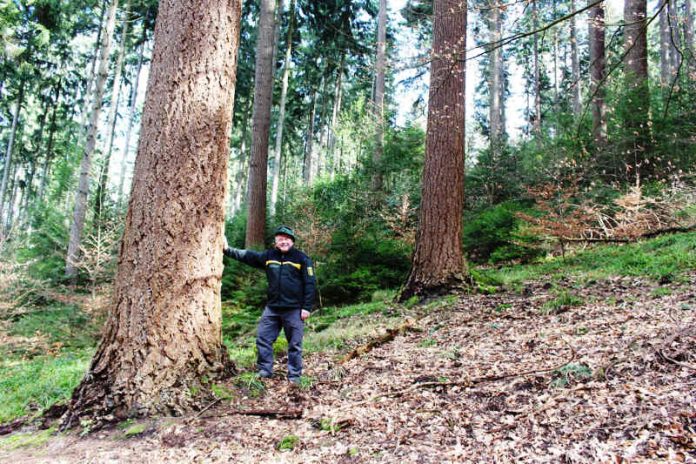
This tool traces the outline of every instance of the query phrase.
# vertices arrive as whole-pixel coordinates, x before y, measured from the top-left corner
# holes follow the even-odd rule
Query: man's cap
[[[280,235],[280,234],[289,236],[293,241],[296,241],[296,237],[294,232],[293,229],[287,226],[283,225],[281,225],[275,230],[274,235],[275,236]]]

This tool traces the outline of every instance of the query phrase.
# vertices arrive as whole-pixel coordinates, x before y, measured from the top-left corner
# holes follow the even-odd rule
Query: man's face
[[[275,236],[275,245],[277,249],[284,253],[290,250],[294,244],[292,239],[288,236],[284,234],[279,234]]]

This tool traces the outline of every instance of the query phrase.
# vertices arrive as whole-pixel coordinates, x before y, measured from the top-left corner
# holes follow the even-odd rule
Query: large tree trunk
[[[577,32],[576,19],[576,15],[573,15],[570,20],[571,64],[573,88],[573,112],[576,117],[579,117],[582,111],[581,90],[581,82]],[[571,0],[571,11],[575,13],[577,5],[575,0]]]
[[[593,139],[596,146],[601,148],[606,145],[607,137],[606,108],[604,98],[605,93],[604,89],[605,69],[605,38],[604,7],[601,3],[592,7],[589,11],[589,17],[588,21],[589,29],[588,33],[589,39],[590,70],[590,97],[592,101]],[[594,0],[588,0],[590,3]]]
[[[220,283],[222,270],[222,248],[229,134],[235,84],[236,57],[241,7],[239,0],[164,0],[160,2],[155,32],[155,42],[131,197],[121,246],[113,300],[102,340],[85,377],[74,393],[63,423],[63,429],[78,424],[81,418],[91,418],[97,426],[104,421],[149,414],[180,414],[189,410],[195,401],[191,392],[224,368],[227,361],[221,338]]]
[[[252,137],[251,158],[248,183],[247,222],[245,244],[246,248],[258,248],[263,247],[265,239],[267,184],[268,152],[272,95],[273,70],[274,16],[274,0],[261,0],[256,53],[255,83],[252,124]]]
[[[4,235],[3,227],[5,216],[3,215],[5,203],[4,201],[6,194],[10,177],[10,173],[12,169],[12,157],[15,139],[17,132],[19,119],[24,98],[25,81],[23,78],[20,82],[13,115],[13,119],[6,151],[4,163],[2,180],[0,184],[0,238]],[[8,201],[8,212],[12,208],[12,204]]]
[[[624,33],[624,46],[626,51],[624,67],[627,93],[626,97],[625,120],[626,134],[629,139],[625,161],[627,168],[627,174],[631,177],[635,174],[643,178],[653,171],[652,163],[648,156],[650,136],[650,131],[648,122],[650,105],[649,101],[647,35],[647,0],[626,0],[624,7],[624,21],[626,25]]]
[[[77,276],[77,265],[80,253],[81,236],[84,227],[91,175],[92,159],[96,147],[98,128],[104,90],[108,75],[111,40],[114,31],[116,12],[118,5],[118,0],[112,0],[107,17],[107,22],[102,39],[100,61],[97,77],[85,147],[80,167],[79,179],[74,204],[73,217],[70,230],[68,248],[66,259],[65,274],[66,278],[73,278]]]
[[[123,63],[126,51],[129,26],[129,18],[131,2],[128,0],[126,4],[121,32],[120,43],[113,81],[110,110],[107,119],[107,134],[104,140],[106,144],[103,157],[102,164],[99,170],[99,179],[94,200],[94,229],[97,230],[100,226],[102,209],[105,202],[108,186],[109,172],[109,168],[111,160],[119,105],[121,100],[121,90],[122,84],[121,79],[123,68]]]
[[[433,44],[425,162],[423,176],[422,196],[412,269],[400,297],[402,301],[414,295],[424,296],[450,290],[463,282],[467,271],[462,248],[462,216],[464,200],[464,137],[465,127],[464,112],[466,25],[466,3],[459,0],[434,0]]]
[[[131,85],[131,89],[129,99],[128,120],[126,133],[120,168],[118,192],[118,202],[119,208],[124,204],[125,194],[124,187],[128,169],[128,163],[130,148],[130,143],[135,119],[137,98],[140,82],[140,76],[144,60],[145,49],[147,38],[147,30],[144,23],[137,66],[135,70],[135,77],[134,81]]]
[[[280,179],[283,132],[285,120],[285,114],[290,71],[290,67],[292,55],[292,39],[294,30],[295,10],[295,0],[291,0],[289,8],[289,21],[287,33],[285,54],[281,87],[281,94],[279,106],[279,112],[276,131],[272,177],[272,184],[270,206],[270,216],[275,218]]]
[[[381,192],[383,185],[383,179],[381,163],[384,149],[384,128],[385,124],[384,117],[385,72],[386,70],[386,39],[387,9],[386,0],[380,0],[379,5],[375,73],[374,106],[374,117],[376,132],[375,147],[372,160],[374,172],[372,178],[372,190],[375,192]]]

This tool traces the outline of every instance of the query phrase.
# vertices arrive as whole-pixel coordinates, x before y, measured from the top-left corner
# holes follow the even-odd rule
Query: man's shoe
[[[269,379],[273,377],[273,374],[268,372],[260,371],[258,374],[260,378]]]
[[[289,376],[288,381],[296,385],[299,385],[301,381],[300,377],[290,377]]]

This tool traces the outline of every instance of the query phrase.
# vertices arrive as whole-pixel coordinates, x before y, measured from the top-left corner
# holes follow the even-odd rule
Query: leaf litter
[[[564,279],[552,286],[547,282],[530,283],[520,292],[509,291],[492,295],[463,295],[455,302],[431,312],[417,321],[418,330],[409,330],[341,365],[337,354],[321,353],[305,357],[305,372],[315,380],[305,390],[288,383],[282,375],[264,382],[263,392],[257,396],[230,383],[231,396],[190,417],[157,419],[146,435],[125,439],[116,431],[102,431],[83,438],[72,435],[58,436],[42,447],[0,452],[0,460],[23,462],[110,462],[361,463],[455,463],[466,462],[591,463],[696,462],[696,273],[691,273],[686,284],[670,284],[670,292],[654,292],[656,284],[636,278],[614,278],[583,283]],[[561,291],[570,292],[581,304],[565,306],[549,305]]]

